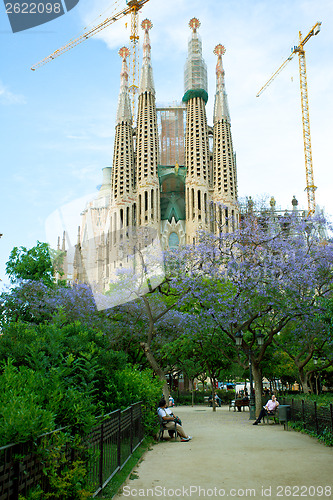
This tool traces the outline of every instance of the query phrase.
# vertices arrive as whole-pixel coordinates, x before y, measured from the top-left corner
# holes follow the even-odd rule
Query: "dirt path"
[[[193,499],[231,497],[236,498],[251,497],[276,499],[289,497],[322,498],[333,498],[333,449],[325,446],[309,436],[292,431],[284,431],[283,426],[271,424],[252,425],[248,411],[240,412],[228,411],[227,407],[218,408],[214,414],[210,407],[176,407],[174,412],[182,418],[184,430],[194,438],[188,443],[166,441],[156,444],[146,454],[132,475],[133,479],[128,479],[123,488],[122,493],[114,497],[115,500],[138,497],[143,498],[189,498]]]

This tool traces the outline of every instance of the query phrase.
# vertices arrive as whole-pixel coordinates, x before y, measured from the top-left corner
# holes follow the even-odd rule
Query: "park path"
[[[175,408],[175,413],[182,419],[184,430],[194,438],[189,442],[164,441],[151,446],[124,485],[122,491],[115,496],[113,500],[123,500],[127,498],[189,498],[193,499],[230,497],[235,498],[269,498],[273,499],[302,497],[309,498],[333,498],[333,449],[325,446],[309,436],[291,430],[285,431],[282,425],[264,424],[253,426],[248,411],[236,412],[225,407],[219,408],[213,413],[211,408],[199,406],[191,407],[180,406]]]

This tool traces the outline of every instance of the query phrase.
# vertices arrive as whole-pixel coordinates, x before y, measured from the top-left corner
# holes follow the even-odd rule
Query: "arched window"
[[[193,187],[191,191],[192,201],[192,219],[194,219],[195,215],[195,198],[194,191]]]
[[[123,209],[120,209],[120,229],[122,229],[124,224],[124,222]]]
[[[140,193],[139,198],[139,204],[138,211],[139,219],[138,217],[139,226],[141,226],[142,208],[142,196]]]
[[[128,206],[126,209],[126,225],[128,228],[130,221],[130,209]]]
[[[179,238],[177,234],[178,233],[172,232],[169,236],[169,248],[175,248],[179,246]]]

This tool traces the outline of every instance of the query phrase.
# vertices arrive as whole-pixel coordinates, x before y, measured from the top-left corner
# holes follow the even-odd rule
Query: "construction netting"
[[[185,136],[186,114],[186,109],[184,105],[176,105],[168,107],[157,107],[157,115],[159,132],[160,146],[160,165],[165,166],[174,166],[177,164],[180,166],[184,166],[185,158]]]
[[[205,62],[202,56],[202,45],[200,37],[197,33],[193,33],[189,41],[188,46],[188,56],[185,64],[184,87],[184,94],[190,90],[201,89],[207,92],[208,88],[207,77],[207,67]]]

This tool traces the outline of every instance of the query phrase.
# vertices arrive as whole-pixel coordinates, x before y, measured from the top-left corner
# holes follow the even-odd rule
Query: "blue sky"
[[[140,23],[146,16],[154,23],[151,32],[152,56],[157,102],[164,103],[181,100],[183,93],[183,72],[189,35],[188,21],[193,17],[199,17],[204,57],[208,66],[209,94],[207,113],[211,124],[215,87],[215,57],[212,50],[220,42],[228,49],[223,59],[231,118],[234,148],[237,154],[239,196],[268,197],[274,195],[280,208],[291,207],[291,199],[295,194],[301,208],[307,208],[298,67],[298,61],[295,57],[259,99],[255,95],[270,76],[289,55],[291,47],[298,44],[298,30],[305,35],[317,21],[322,21],[321,33],[306,44],[310,115],[316,200],[331,217],[333,213],[332,117],[333,113],[332,89],[333,85],[333,2],[329,0],[199,0],[149,0],[140,14]],[[124,26],[127,19],[119,21],[84,43],[34,72],[29,67],[74,37],[100,14],[99,22],[111,13],[112,2],[108,0],[80,0],[78,6],[64,16],[37,28],[13,34],[2,2],[0,6],[0,137],[1,144],[0,221],[0,277],[5,283],[4,266],[13,247],[23,245],[29,247],[46,240],[45,223],[51,213],[63,205],[95,191],[102,178],[101,169],[112,164],[114,130],[121,62],[118,51],[121,46],[129,44],[129,27]],[[125,6],[125,0],[117,0],[116,12]]]

